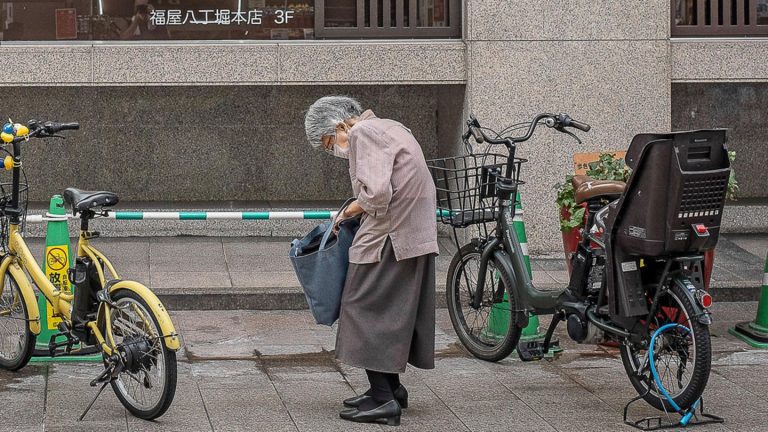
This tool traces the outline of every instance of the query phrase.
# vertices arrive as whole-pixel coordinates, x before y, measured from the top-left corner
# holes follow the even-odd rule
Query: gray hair
[[[309,108],[305,117],[305,130],[309,143],[316,149],[322,147],[322,137],[335,135],[337,125],[351,118],[357,117],[361,115],[363,110],[359,102],[352,98],[344,96],[325,96],[314,102]]]

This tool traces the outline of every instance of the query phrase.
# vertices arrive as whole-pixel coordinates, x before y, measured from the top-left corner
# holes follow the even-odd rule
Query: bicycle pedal
[[[543,359],[552,357],[553,348],[559,347],[559,340],[555,340],[550,342],[548,349],[545,353],[544,348],[544,341],[534,340],[536,341],[524,341],[519,343],[517,349],[518,355],[522,361],[526,362],[533,361],[539,361]]]
[[[70,331],[62,332],[61,333],[53,334],[50,339],[48,345],[49,356],[54,357],[68,355],[72,352],[73,346],[79,344],[80,340],[76,336],[72,335]],[[55,342],[60,336],[64,336],[65,340],[61,342]],[[64,352],[61,351],[57,352],[58,349],[64,347]]]

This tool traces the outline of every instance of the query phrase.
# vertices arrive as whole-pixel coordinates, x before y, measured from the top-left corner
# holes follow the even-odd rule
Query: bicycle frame
[[[74,296],[58,289],[49,281],[34,258],[21,234],[19,224],[11,224],[9,231],[9,254],[5,255],[0,266],[0,283],[4,284],[5,270],[9,270],[19,285],[25,285],[22,291],[28,310],[38,311],[35,305],[34,309],[29,309],[29,302],[34,303],[34,297],[27,275],[32,279],[40,291],[48,301],[52,310],[52,316],[61,317],[66,323],[71,323],[71,306]],[[92,321],[87,324],[96,338],[102,350],[108,355],[112,355],[115,351],[116,346],[112,336],[111,321],[107,319],[105,330],[109,344],[97,325],[97,321]],[[36,323],[36,328],[30,329],[36,334],[40,334],[40,324],[39,315],[33,319],[30,316],[30,323]],[[109,318],[109,307],[104,307],[105,318]],[[110,263],[109,264],[110,271],[114,271]],[[104,256],[97,252],[100,257]]]
[[[513,226],[514,210],[514,195],[517,189],[500,179],[497,187],[499,194],[499,204],[497,220],[496,236],[485,245],[482,252],[475,296],[473,300],[473,308],[479,308],[482,300],[482,292],[484,288],[488,262],[492,256],[496,256],[496,262],[507,270],[513,277],[515,282],[520,289],[514,290],[507,286],[510,295],[515,295],[516,305],[526,311],[534,311],[538,314],[549,314],[555,312],[558,300],[563,291],[541,291],[536,289],[527,270],[521,245]],[[483,134],[483,138],[490,144],[504,144],[509,152],[507,165],[504,180],[510,181],[513,177],[516,143],[528,140],[532,135],[536,126],[542,119],[547,118],[551,114],[539,114],[532,122],[526,134],[518,138],[491,139]],[[527,318],[527,313],[522,315]]]
[[[509,199],[500,199],[500,216],[497,221],[496,236],[485,245],[482,252],[477,284],[477,294],[481,293],[485,283],[488,262],[492,256],[496,256],[496,262],[512,274],[515,282],[521,289],[513,290],[507,286],[510,295],[515,295],[516,304],[526,310],[534,311],[538,314],[549,314],[555,312],[557,301],[562,291],[543,291],[536,289],[527,270],[521,245],[513,226],[514,207]],[[475,301],[481,299],[482,295],[475,295]],[[503,248],[498,247],[503,244]]]
[[[112,282],[107,283],[105,275],[100,265],[95,266],[102,286],[111,294],[117,290],[124,289],[134,292],[145,300],[157,319],[161,334],[167,348],[174,351],[180,348],[180,339],[165,308],[162,303],[151,290],[142,284],[133,281],[121,280],[108,258],[94,247],[89,244],[93,234],[86,230],[81,230],[78,245],[78,257],[89,257],[94,263],[102,262],[111,275]],[[107,335],[112,346],[116,346],[112,336],[110,315],[111,311],[111,305],[101,301],[96,321],[88,322],[88,327],[93,331],[102,347],[104,339],[99,337],[96,327],[97,322],[105,321],[109,327]]]
[[[30,330],[35,334],[39,334],[41,330],[40,318],[30,278],[50,304],[53,317],[59,317],[71,324],[71,313],[74,296],[58,289],[49,281],[32,254],[21,234],[19,224],[10,224],[9,235],[9,253],[2,257],[0,264],[0,286],[4,286],[6,273],[12,274],[20,289],[29,314],[28,319]],[[114,267],[105,255],[89,244],[91,233],[83,231],[78,242],[78,257],[88,257],[95,262],[103,262],[106,268],[117,282],[109,285],[108,289],[110,293],[119,289],[127,289],[135,292],[145,299],[158,318],[161,332],[167,347],[172,350],[179,350],[180,340],[166,311],[162,304],[150,290],[137,282],[120,280]],[[96,320],[88,322],[87,326],[92,332],[102,350],[108,355],[113,355],[117,346],[114,340],[111,324],[111,306],[103,302],[100,305]],[[100,266],[96,266],[102,286],[106,286],[106,277]],[[98,322],[103,322],[105,326],[104,334],[99,328]]]

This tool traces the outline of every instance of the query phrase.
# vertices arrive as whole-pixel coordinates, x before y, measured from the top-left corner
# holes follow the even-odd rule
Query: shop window
[[[460,37],[460,0],[57,0],[13,0],[0,2],[0,41],[135,40],[287,40],[325,38],[427,38]],[[314,17],[317,9],[322,15]]]
[[[2,41],[93,40],[236,40],[259,39],[314,39],[314,1],[288,0],[67,0],[63,1],[12,1],[0,2],[2,10]]]

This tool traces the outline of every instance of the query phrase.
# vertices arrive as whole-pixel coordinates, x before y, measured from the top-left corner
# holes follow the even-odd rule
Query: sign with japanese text
[[[267,21],[272,24],[279,25],[289,25],[297,17],[298,11],[291,9],[268,9],[236,10],[224,9],[155,9],[150,12],[150,22],[156,26],[170,26],[191,24],[206,25],[262,25]]]
[[[586,175],[587,170],[589,170],[589,164],[595,162],[599,161],[600,152],[593,152],[591,153],[578,153],[573,156],[574,166],[574,171],[575,175]],[[612,153],[616,159],[623,159],[626,155],[626,151],[617,151]]]

